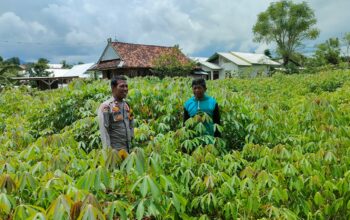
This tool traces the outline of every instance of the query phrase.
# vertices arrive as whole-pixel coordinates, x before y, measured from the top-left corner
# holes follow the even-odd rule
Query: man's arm
[[[128,112],[129,125],[130,133],[131,141],[134,137],[134,116],[133,111],[128,102],[125,102],[128,107],[129,111]]]
[[[220,118],[220,113],[218,104],[216,102],[215,108],[213,114],[213,123],[216,124],[221,125]],[[221,133],[216,129],[214,133],[214,137],[221,137]]]
[[[191,117],[190,116],[187,110],[186,109],[185,107],[184,109],[184,115],[183,120],[183,124],[185,124],[186,120],[187,120]]]
[[[129,122],[130,131],[131,139],[135,138],[134,137],[134,119],[132,115],[131,121],[129,118],[130,121]]]
[[[98,112],[99,127],[100,131],[100,135],[103,147],[104,148],[111,147],[110,138],[107,128],[109,127],[109,120],[108,116],[109,112],[109,107],[108,105],[104,105],[102,104],[99,109]]]

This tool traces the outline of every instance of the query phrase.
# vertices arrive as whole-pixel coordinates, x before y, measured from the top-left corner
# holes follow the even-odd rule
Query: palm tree
[[[18,65],[12,63],[4,62],[0,62],[0,85],[8,85],[13,83],[14,82],[10,79],[13,77],[19,76],[19,72],[20,68]]]

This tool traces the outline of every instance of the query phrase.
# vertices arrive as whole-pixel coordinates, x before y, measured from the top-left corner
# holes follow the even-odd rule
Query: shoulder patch
[[[109,112],[109,106],[107,105],[103,105],[102,107],[102,111],[105,112]]]
[[[113,112],[118,112],[120,110],[118,106],[114,106],[112,109]]]

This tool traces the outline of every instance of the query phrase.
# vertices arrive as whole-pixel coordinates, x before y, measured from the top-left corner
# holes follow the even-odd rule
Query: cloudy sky
[[[257,19],[257,15],[266,9],[272,1],[266,0],[98,0],[0,0],[0,56],[7,58],[16,56],[25,61],[35,61],[41,57],[49,59],[51,63],[57,63],[65,59],[68,63],[85,62],[96,62],[104,49],[108,37],[124,42],[161,45],[168,46],[179,44],[185,54],[191,56],[209,56],[218,51],[261,52],[269,46],[253,42],[252,28]],[[344,33],[350,32],[350,13],[348,13],[350,6],[350,0],[309,0],[309,5],[313,8],[318,21],[317,26],[321,32],[318,39],[307,43],[303,50],[308,53],[313,50],[316,44],[323,42],[331,37],[342,37]]]

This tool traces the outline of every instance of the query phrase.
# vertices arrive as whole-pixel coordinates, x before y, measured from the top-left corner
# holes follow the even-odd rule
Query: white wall
[[[244,76],[247,77],[255,77],[258,75],[264,75],[266,76],[268,74],[269,68],[267,65],[261,65],[243,66],[239,66],[230,61],[229,61],[223,57],[219,56],[219,65],[223,68],[220,72],[219,79],[224,79],[228,77],[229,74],[232,77]]]
[[[267,65],[254,65],[252,66],[251,77],[256,77],[259,73],[259,75],[263,75],[265,76],[269,73],[268,72],[269,69]]]
[[[231,73],[237,72],[239,71],[239,67],[235,64],[228,60],[220,56],[219,57],[219,66],[222,67],[222,70],[220,70],[219,75],[219,79],[225,79],[227,73]]]

